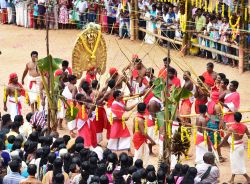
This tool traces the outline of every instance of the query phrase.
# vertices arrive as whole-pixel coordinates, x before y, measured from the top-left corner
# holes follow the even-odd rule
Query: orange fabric
[[[164,66],[159,72],[158,77],[160,77],[164,79],[165,81],[167,78],[167,70]]]
[[[186,99],[182,100],[180,111],[180,114],[183,115],[187,115],[191,114],[192,103],[191,103],[189,99]]]
[[[215,82],[211,74],[206,71],[206,73],[205,71],[202,75],[205,79],[205,85],[206,83],[209,87],[213,87]]]

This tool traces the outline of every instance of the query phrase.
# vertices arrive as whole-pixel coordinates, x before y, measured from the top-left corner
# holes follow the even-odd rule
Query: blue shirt
[[[19,184],[21,180],[26,179],[18,173],[16,172],[11,172],[10,174],[6,175],[3,179],[3,184]]]
[[[33,14],[34,16],[38,16],[38,5],[34,5],[34,10]]]

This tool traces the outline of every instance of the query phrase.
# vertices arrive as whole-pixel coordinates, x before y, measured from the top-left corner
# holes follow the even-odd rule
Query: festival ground
[[[20,82],[22,75],[26,62],[30,61],[30,54],[32,50],[37,50],[39,53],[39,58],[46,56],[45,31],[36,30],[7,25],[0,25],[0,49],[2,53],[0,56],[0,99],[3,99],[3,85],[8,83],[8,77],[11,72],[17,72]],[[163,67],[162,58],[166,56],[167,51],[157,46],[143,44],[138,41],[131,41],[127,39],[123,40],[119,40],[119,44],[126,55],[130,58],[134,53],[138,54],[140,58],[142,58],[144,64],[148,67],[153,67],[156,71],[154,72],[158,74],[159,68]],[[53,56],[71,61],[72,49],[78,33],[80,32],[77,30],[59,30],[53,31],[50,31],[50,52]],[[239,81],[240,85],[238,90],[241,96],[241,109],[249,109],[250,99],[249,85],[250,73],[239,74],[238,70],[225,65],[215,64],[215,71],[225,73],[228,79],[231,80],[235,79]],[[129,62],[120,50],[115,39],[118,39],[115,36],[105,35],[106,42],[108,50],[108,56],[107,69],[111,67],[116,67],[121,71]],[[171,56],[180,64],[186,66],[185,70],[189,70],[185,64],[185,62],[192,66],[198,75],[205,71],[208,60],[190,56],[185,57],[183,60],[177,51],[171,50]],[[229,147],[223,148],[222,149],[223,156],[228,158],[226,162],[219,165],[220,171],[220,183],[226,182],[230,179]],[[187,161],[184,160],[183,163],[188,163],[189,165],[193,165],[195,156],[193,143],[190,152],[193,156]],[[171,65],[178,70],[178,76],[181,78],[183,72],[177,66],[173,61]],[[150,157],[150,164],[157,165],[157,157]],[[243,176],[236,177],[236,183],[245,182]],[[23,107],[23,114],[29,113],[29,108],[25,105]],[[102,76],[100,77],[101,81],[105,81],[108,76],[107,72]],[[250,119],[250,113],[244,113],[244,119]],[[250,165],[250,159],[247,159],[247,152],[246,150],[245,157],[248,166]],[[132,119],[131,117],[127,125],[131,128]],[[4,114],[2,102],[0,108],[0,112]],[[66,129],[65,131],[60,131],[60,133],[69,133]],[[157,152],[158,148],[155,146],[154,151]],[[105,146],[107,142],[103,142],[102,145]],[[248,174],[250,174],[250,170],[247,166],[248,170]],[[27,88],[27,82],[26,80],[25,88]]]

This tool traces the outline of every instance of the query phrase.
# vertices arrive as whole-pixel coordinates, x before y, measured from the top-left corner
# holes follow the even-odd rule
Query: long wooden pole
[[[167,101],[169,90],[168,88],[169,84],[169,76],[167,73],[167,78],[166,82],[164,86],[164,101],[165,99],[164,114],[165,112],[164,117],[165,121],[164,122],[164,134],[163,151],[163,160],[166,164],[170,166],[171,164],[171,138],[167,135],[167,131],[166,131],[168,126],[169,120],[168,99]],[[170,42],[168,42],[168,58],[170,61]],[[167,66],[167,72],[168,74],[169,67],[169,63]],[[168,173],[169,175],[170,173],[170,168],[169,166]]]
[[[46,16],[46,45],[47,57],[49,57],[49,24],[48,13],[48,9],[47,7]],[[48,126],[48,131],[50,134],[51,130],[50,122],[51,120],[51,111],[49,103],[48,104],[48,114],[47,118]],[[50,74],[48,77],[48,88],[49,94],[51,93],[50,90],[51,92],[50,88],[51,90],[50,86],[51,82],[50,81]],[[47,98],[49,98],[48,96]],[[51,65],[52,67],[52,64]]]
[[[240,21],[241,19],[241,24],[240,29],[243,31],[240,31],[240,36],[239,53],[239,72],[240,74],[244,72],[244,47],[245,39],[244,41],[245,36],[245,32],[242,30],[245,30],[245,19],[244,17],[245,13],[244,15],[245,9],[245,1],[243,0],[241,0],[241,14]]]

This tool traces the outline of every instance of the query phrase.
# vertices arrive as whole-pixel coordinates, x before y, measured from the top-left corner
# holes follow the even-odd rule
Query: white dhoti
[[[12,23],[12,18],[13,14],[12,7],[7,7],[8,18],[8,22],[9,24]]]
[[[156,142],[158,141],[157,136],[155,133],[155,126],[149,126],[151,127],[147,127],[147,133],[150,138]]]
[[[39,85],[40,87],[41,78],[40,76],[36,77],[31,77],[33,76],[28,75],[28,93],[30,104],[34,104],[33,103],[37,102],[37,99],[40,93],[40,89]]]
[[[64,119],[66,115],[66,110],[63,102],[60,98],[59,100],[61,105],[62,106],[58,107],[57,115],[57,119]]]
[[[25,1],[23,4],[23,8],[24,6],[23,11],[23,26],[27,28],[28,28],[28,2]]]
[[[196,157],[195,162],[196,164],[203,163],[203,158],[204,154],[208,152],[208,146],[205,144],[203,134],[199,132],[197,132],[197,139],[195,144],[196,146]]]
[[[16,104],[15,97],[9,97],[8,99],[8,103],[7,105],[9,114],[11,115],[11,119],[13,122],[16,115],[21,115],[22,106],[21,105],[21,96],[20,98],[19,96],[17,101],[18,101]]]
[[[119,138],[115,139],[111,138],[108,140],[108,143],[107,148],[113,151],[117,151],[128,150],[130,149],[130,137],[122,137],[124,138]]]
[[[245,164],[244,153],[244,144],[242,140],[239,140],[234,142],[234,150],[232,150],[232,145],[231,145],[230,154],[230,161],[232,174],[238,175],[242,175],[247,173]],[[231,144],[231,136],[230,138],[229,136],[228,142]]]
[[[137,151],[135,148],[134,153],[134,162],[138,159],[142,159],[145,167],[146,166],[148,165],[149,152],[149,149],[148,144],[144,143],[143,143]]]

